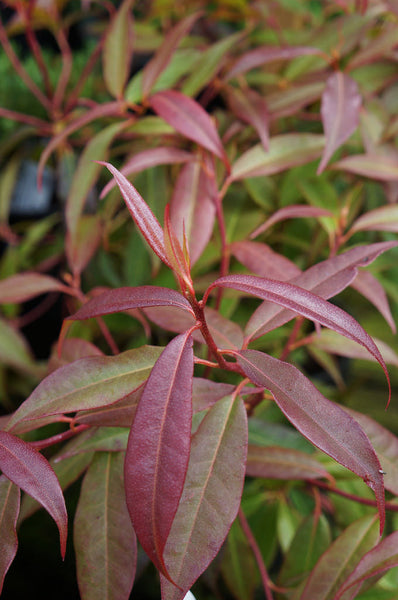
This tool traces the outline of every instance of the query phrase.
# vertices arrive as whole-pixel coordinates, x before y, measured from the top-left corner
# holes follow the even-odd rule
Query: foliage
[[[397,555],[398,425],[394,400],[388,406],[397,381],[394,342],[397,301],[398,164],[397,155],[397,3],[375,0],[298,3],[294,1],[190,3],[85,2],[4,1],[9,20],[0,24],[1,69],[15,74],[0,111],[7,137],[0,150],[0,234],[4,243],[0,261],[0,398],[3,410],[0,420],[0,476],[1,588],[17,551],[19,527],[42,505],[58,526],[62,557],[67,550],[68,518],[64,495],[76,480],[82,482],[72,527],[80,598],[126,600],[149,558],[159,572],[162,600],[181,600],[194,585],[198,598],[222,596],[251,600],[262,585],[266,599],[339,600],[392,597]],[[33,222],[13,218],[13,191],[25,158],[37,159],[39,185],[47,168],[55,176],[56,213]],[[64,323],[57,327],[48,357],[36,357],[26,332],[57,300]],[[79,26],[90,41],[74,52],[71,33]],[[42,33],[51,34],[52,49],[44,48]],[[31,57],[23,58],[18,44],[22,38]]]

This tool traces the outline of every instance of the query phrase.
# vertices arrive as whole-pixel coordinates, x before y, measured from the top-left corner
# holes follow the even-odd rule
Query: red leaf
[[[272,61],[281,60],[288,60],[300,56],[322,54],[321,51],[315,48],[298,46],[294,47],[284,47],[262,46],[246,53],[238,59],[227,74],[226,79],[228,80],[242,73]]]
[[[0,529],[1,541],[0,564],[0,595],[2,590],[5,576],[17,552],[18,542],[16,527],[20,506],[20,489],[5,477],[1,475],[0,480]]]
[[[78,310],[75,314],[67,318],[70,320],[81,320],[131,309],[158,306],[167,306],[179,308],[194,314],[189,302],[178,292],[171,289],[153,286],[144,286],[140,287],[125,287],[109,290],[91,299]]]
[[[255,350],[246,350],[236,353],[237,361],[252,382],[262,386],[270,391],[279,407],[292,424],[317,447],[341,464],[361,477],[375,493],[380,519],[380,531],[384,529],[385,509],[383,478],[381,471],[381,466],[376,454],[367,437],[357,422],[340,407],[326,399],[316,388],[296,367]]]
[[[359,271],[351,286],[371,302],[379,311],[389,325],[393,333],[396,333],[396,327],[390,308],[385,290],[378,280],[369,272],[365,271]]]
[[[251,239],[256,237],[263,232],[276,223],[285,220],[295,218],[301,218],[325,216],[333,216],[333,213],[325,209],[304,205],[291,205],[286,207],[279,209],[250,235]]]
[[[360,216],[353,224],[350,230],[350,234],[359,231],[385,231],[398,232],[398,204],[391,204],[367,212]],[[397,171],[396,179],[398,179],[398,168]]]
[[[396,156],[392,155],[386,155],[373,153],[366,153],[368,154],[352,155],[342,159],[332,165],[332,169],[338,169],[373,179],[384,181],[396,181],[398,177],[398,161]],[[397,229],[392,230],[397,232]]]
[[[192,410],[193,351],[191,334],[188,332],[173,339],[166,347],[153,368],[138,406],[130,433],[125,462],[125,484],[127,504],[131,519],[138,538],[143,548],[159,570],[168,578],[168,570],[164,563],[163,552],[169,534],[182,492],[189,460]]]
[[[324,469],[323,465],[310,455],[295,449],[273,446],[257,446],[253,444],[249,444],[248,449],[246,472],[247,476],[264,478],[294,480],[324,478],[332,479],[329,473]]]
[[[241,120],[252,125],[259,135],[261,142],[265,151],[267,151],[269,147],[269,114],[266,102],[262,96],[253,90],[249,89],[243,91],[232,87],[227,90],[227,99],[231,109]]]
[[[229,164],[223,147],[216,128],[209,114],[194,100],[175,90],[165,90],[150,97],[149,102],[153,110],[180,133],[189,139],[194,141],[222,159],[229,169]]]
[[[70,293],[70,288],[64,285],[59,281],[50,276],[34,272],[27,272],[18,274],[3,279],[0,283],[0,303],[17,303],[24,302],[36,296],[52,291],[60,291],[66,293]]]
[[[26,442],[4,431],[0,431],[0,469],[6,477],[39,502],[53,518],[58,526],[60,536],[61,556],[65,557],[67,533],[67,515],[62,491],[56,476],[46,459]]]
[[[326,143],[321,162],[316,173],[319,174],[323,171],[335,150],[345,142],[357,128],[359,121],[359,112],[362,100],[358,88],[357,83],[347,75],[341,72],[336,72],[328,78],[325,89],[322,95],[321,113],[324,130],[326,138]]]
[[[167,266],[170,266],[169,262],[165,253],[163,231],[158,221],[146,203],[132,184],[114,167],[109,163],[98,161],[101,164],[107,167],[114,177],[117,183],[131,215],[146,240],[152,249]]]
[[[247,268],[255,274],[261,276],[268,277],[282,281],[291,279],[301,274],[300,269],[286,257],[273,251],[268,245],[262,243],[245,241],[233,242],[230,247],[231,253]]]

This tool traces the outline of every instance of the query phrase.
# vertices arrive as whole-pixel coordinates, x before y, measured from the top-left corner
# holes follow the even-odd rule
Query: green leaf
[[[18,542],[16,530],[16,522],[18,517],[20,502],[20,489],[8,479],[2,475],[0,478],[0,535],[1,541],[0,564],[0,592],[1,594],[5,576],[15,556],[17,550]]]
[[[20,332],[12,327],[9,323],[4,320],[0,319],[0,360],[2,364],[16,369],[24,373],[31,373],[35,372],[35,366],[32,355],[24,338]]]
[[[112,20],[107,33],[103,51],[103,74],[105,83],[110,94],[119,99],[122,95],[129,73],[133,47],[133,28],[131,8],[133,3],[132,0],[125,0],[117,11]]]
[[[136,559],[136,543],[135,536],[126,507],[123,482],[123,471],[124,453],[97,453],[86,474],[83,483],[74,523],[74,543],[76,555],[78,584],[82,600],[128,600],[134,579]]]
[[[221,573],[230,591],[237,600],[252,600],[259,578],[256,563],[251,549],[238,520],[234,520],[225,544],[221,566]]]

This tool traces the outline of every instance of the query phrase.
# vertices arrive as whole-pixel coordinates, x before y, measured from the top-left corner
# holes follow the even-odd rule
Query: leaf
[[[220,312],[210,307],[205,307],[204,311],[207,324],[211,334],[218,348],[222,349],[231,348],[241,348],[243,341],[243,333],[239,325],[220,314]]]
[[[313,161],[321,155],[325,143],[324,136],[315,134],[303,133],[295,133],[291,134],[284,134],[272,137],[269,142],[269,151],[265,152],[263,147],[260,143],[252,147],[239,157],[232,166],[231,175],[231,180],[236,181],[250,177],[267,176]]]
[[[98,428],[90,428],[82,433],[73,440],[75,443],[68,444],[68,448],[64,448],[57,454],[56,462],[59,462],[82,453],[103,452],[121,452],[126,450],[129,432],[126,427],[100,427]]]
[[[263,243],[246,241],[234,242],[230,245],[230,251],[244,266],[257,275],[277,279],[282,281],[291,279],[301,273],[300,269],[286,257],[273,251],[268,245]]]
[[[398,204],[392,204],[369,211],[359,217],[353,224],[350,230],[351,234],[358,231],[385,231],[398,232]],[[397,171],[397,179],[398,177],[398,169]]]
[[[174,164],[194,160],[194,155],[178,148],[165,146],[161,147],[150,148],[134,154],[120,170],[120,173],[126,177],[152,167],[163,164]],[[113,178],[103,189],[99,197],[101,198],[105,197],[108,192],[116,186],[116,182]]]
[[[255,91],[250,89],[242,90],[235,88],[230,88],[227,92],[227,101],[232,111],[243,121],[253,126],[260,138],[264,150],[268,152],[269,146],[269,113],[266,102],[262,96]]]
[[[255,238],[276,223],[287,219],[326,216],[333,216],[333,214],[328,210],[321,208],[304,205],[289,205],[291,206],[284,207],[274,212],[272,216],[269,218],[250,235],[251,239]]]
[[[103,233],[103,226],[102,221],[99,215],[85,215],[80,217],[72,234],[66,236],[66,248],[65,248],[69,266],[74,275],[80,275],[84,270],[97,250],[101,242]]]
[[[119,427],[126,427],[130,428],[140,399],[143,392],[144,383],[135,390],[113,404],[87,411],[79,411],[75,418],[77,423],[88,424],[94,426]]]
[[[337,147],[338,148],[346,141],[357,128],[359,121],[359,113],[362,101],[357,84],[352,78],[338,70],[327,79],[325,88],[322,95],[321,112],[323,126],[325,134],[326,143],[321,162],[317,170],[318,175],[322,173]]]
[[[107,31],[102,55],[103,61],[103,75],[105,84],[110,94],[120,100],[129,74],[131,61],[133,50],[133,22],[131,8],[134,0],[124,0],[112,19]]]
[[[296,429],[317,447],[341,464],[361,477],[375,493],[380,519],[380,530],[383,531],[385,516],[385,506],[383,480],[380,463],[368,439],[358,423],[347,414],[342,408],[326,399],[316,388],[296,367],[255,350],[246,350],[236,353],[237,361],[252,382],[262,386],[270,391],[279,407]]]
[[[221,573],[230,591],[237,600],[252,600],[258,584],[259,577],[256,562],[246,537],[240,525],[238,520],[235,520],[230,530],[223,550],[221,566]]]
[[[130,432],[125,462],[125,482],[127,505],[135,531],[142,547],[158,569],[169,578],[168,569],[164,563],[163,552],[183,489],[189,459],[192,416],[192,395],[193,361],[192,339],[189,331],[172,340],[166,347],[156,363],[147,382],[136,412]]]
[[[374,517],[366,516],[350,525],[331,545],[329,549],[322,555],[309,577],[304,590],[300,597],[300,600],[337,600],[336,596],[336,592],[342,582],[357,564],[365,552],[374,546],[378,538],[378,529]]]
[[[109,163],[97,161],[98,163],[107,167],[114,177],[122,195],[126,203],[127,207],[137,226],[152,249],[167,266],[170,266],[164,250],[164,242],[163,231],[157,219],[141,196],[131,183],[114,167]]]
[[[172,579],[181,589],[177,588],[161,575],[162,600],[181,600],[199,576],[216,556],[238,512],[244,479],[247,442],[247,425],[246,412],[242,401],[230,396],[219,401],[209,410],[192,439],[190,459],[182,496],[164,550],[164,561]]]
[[[0,319],[0,361],[5,365],[10,366],[24,373],[35,373],[35,366],[31,352],[24,338],[20,332],[9,324],[6,320]]]
[[[209,242],[213,230],[215,218],[215,197],[217,193],[214,184],[204,170],[200,162],[190,162],[182,168],[175,184],[170,206],[170,216],[171,222],[181,244],[183,244],[184,232],[188,243],[190,257],[192,265],[196,262]]]
[[[272,446],[260,446],[249,444],[248,451],[246,472],[247,476],[274,479],[297,480],[323,478],[331,479],[329,473],[324,469],[323,465],[310,455],[300,451],[282,447]]]
[[[396,157],[391,155],[386,155],[371,153],[355,155],[346,157],[339,161],[335,162],[331,167],[335,170],[339,170],[338,169],[373,179],[384,181],[396,181],[398,178],[398,161]]]
[[[0,480],[0,537],[2,546],[0,556],[0,594],[2,590],[5,576],[16,555],[18,545],[18,541],[16,529],[16,524],[18,517],[20,505],[20,491],[18,487],[5,477],[1,475]]]
[[[50,276],[35,272],[30,272],[26,271],[6,278],[0,281],[0,303],[20,303],[25,302],[33,297],[53,291],[68,293],[71,289],[56,279]]]
[[[209,408],[219,400],[233,393],[234,389],[234,385],[219,382],[215,382],[211,380],[198,377],[193,377],[193,394],[192,398],[193,408],[193,412],[195,413]]]
[[[123,453],[101,453],[96,454],[84,478],[74,522],[74,543],[76,555],[77,579],[82,600],[128,600],[133,584],[137,554],[136,539],[129,517],[126,505],[123,482]]]
[[[62,559],[65,555],[67,535],[67,515],[62,491],[56,476],[46,459],[26,442],[4,431],[0,431],[0,469],[7,478],[40,503],[54,519],[59,530]]]
[[[188,139],[192,140],[205,148],[220,158],[228,168],[228,161],[221,141],[216,128],[209,114],[194,100],[175,90],[166,90],[157,93],[149,98],[149,102],[152,109],[177,131]]]
[[[116,356],[95,356],[84,358],[63,367],[52,373],[43,380],[13,415],[7,425],[7,429],[13,428],[21,421],[38,419],[43,416],[67,413],[110,405],[130,393],[146,380],[162,349],[151,346],[144,346],[137,349],[129,350]]]
[[[359,271],[351,286],[372,303],[379,311],[389,325],[393,333],[396,333],[396,327],[389,305],[386,293],[383,287],[377,279],[370,272],[364,271]]]
[[[343,597],[351,600],[355,597],[356,591],[353,587],[374,576],[382,573],[394,567],[398,566],[398,532],[396,531],[383,540],[366,554],[362,558],[352,573],[344,582],[336,593],[335,600],[339,600],[346,590],[351,589],[351,593]]]
[[[139,308],[155,306],[169,306],[179,308],[194,315],[193,311],[189,303],[182,294],[172,289],[153,286],[142,286],[140,287],[125,287],[109,290],[91,299],[82,306],[78,311],[68,318],[70,320],[83,320],[108,314]]]
[[[158,49],[154,57],[148,63],[143,70],[142,83],[142,96],[146,99],[160,75],[164,72],[172,57],[174,52],[181,41],[191,28],[195,22],[201,15],[201,11],[194,13],[179,21],[177,25],[171,29]]]
[[[299,56],[308,55],[316,55],[322,54],[320,50],[316,48],[301,46],[282,47],[268,46],[261,46],[242,55],[234,64],[227,74],[225,79],[228,80],[252,69],[270,62],[280,60],[288,60]]]

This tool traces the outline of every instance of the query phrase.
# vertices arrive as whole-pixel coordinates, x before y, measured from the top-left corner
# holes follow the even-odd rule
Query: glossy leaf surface
[[[135,415],[129,438],[125,462],[125,482],[127,505],[136,534],[144,550],[160,571],[168,576],[168,566],[164,564],[163,553],[183,489],[189,459],[192,416],[192,395],[193,361],[192,339],[189,333],[174,338],[166,347],[157,361],[146,384]]]
[[[123,466],[124,454],[120,452],[114,453],[105,452],[96,454],[84,478],[74,523],[74,543],[77,560],[77,577],[82,600],[128,600],[134,580],[137,548],[135,534],[131,524],[126,505],[123,482]]]
[[[14,558],[17,551],[18,543],[16,528],[20,505],[20,491],[17,486],[4,476],[0,476],[0,532],[2,548],[0,554],[0,594],[2,590],[5,576]]]
[[[183,493],[164,551],[164,560],[171,576],[181,590],[161,576],[162,600],[181,600],[192,585],[217,554],[238,512],[244,479],[247,445],[247,428],[246,413],[242,401],[229,396],[216,403],[210,410],[193,436],[189,464]]]
[[[40,503],[53,518],[57,525],[60,536],[61,554],[63,558],[66,550],[67,530],[67,516],[64,498],[57,477],[46,459],[26,442],[4,431],[0,431],[0,469],[7,478]]]
[[[385,508],[383,477],[379,460],[367,437],[357,422],[348,415],[342,408],[326,399],[304,375],[294,366],[254,350],[244,350],[236,355],[239,363],[248,377],[257,385],[261,385],[270,391],[279,407],[294,426],[317,447],[341,464],[361,477],[375,493],[380,517],[380,529],[384,528]]]

